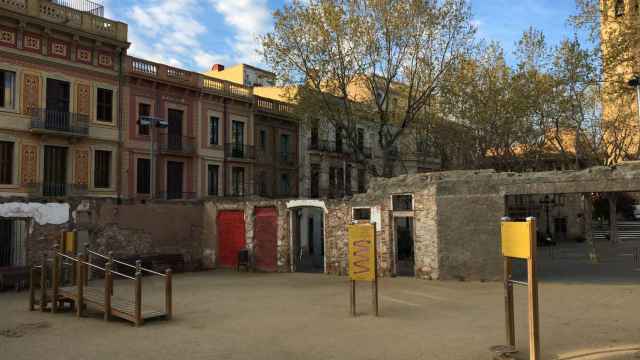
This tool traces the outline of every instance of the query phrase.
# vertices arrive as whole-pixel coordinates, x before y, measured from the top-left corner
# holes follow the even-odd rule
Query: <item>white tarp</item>
[[[33,218],[39,225],[52,224],[62,224],[69,221],[69,204],[63,203],[25,203],[13,202],[0,204],[0,217],[25,218]]]

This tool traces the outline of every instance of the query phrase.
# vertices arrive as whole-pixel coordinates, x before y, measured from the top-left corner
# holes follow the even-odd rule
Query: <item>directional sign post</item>
[[[350,299],[351,300],[350,307],[352,316],[356,316],[356,281],[362,281],[371,282],[372,286],[372,303],[375,316],[379,315],[378,298],[377,259],[375,228],[375,224],[353,224],[348,226],[348,255],[349,273],[351,286]]]

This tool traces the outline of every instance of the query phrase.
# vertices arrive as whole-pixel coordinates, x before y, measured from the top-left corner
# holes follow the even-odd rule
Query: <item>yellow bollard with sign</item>
[[[510,353],[516,353],[515,342],[514,302],[513,285],[526,286],[528,289],[529,352],[531,360],[540,360],[539,325],[538,286],[536,274],[536,218],[530,217],[523,221],[513,221],[508,218],[503,218],[501,222],[501,251],[504,258],[505,315],[507,346],[500,346],[491,348],[505,359]],[[512,259],[523,259],[527,261],[528,282],[512,280]]]
[[[375,229],[375,224],[363,223],[365,224],[353,224],[348,226],[348,261],[351,290],[350,294],[351,314],[356,317],[356,281],[372,282],[372,303],[375,316],[379,315],[378,302],[377,256]]]

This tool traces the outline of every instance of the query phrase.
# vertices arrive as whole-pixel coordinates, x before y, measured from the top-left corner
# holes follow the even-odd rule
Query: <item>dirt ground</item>
[[[172,321],[156,320],[138,329],[123,321],[104,322],[96,312],[78,320],[72,313],[53,314],[27,311],[27,292],[0,292],[0,359],[151,359],[275,359],[279,360],[382,359],[402,360],[429,359],[491,359],[490,346],[504,343],[504,320],[503,291],[501,283],[434,282],[405,278],[383,278],[380,283],[381,317],[371,317],[370,287],[365,284],[358,286],[359,317],[353,318],[348,315],[348,283],[346,278],[316,274],[266,274],[215,271],[175,275],[175,317]],[[543,359],[637,359],[640,352],[640,286],[628,283],[615,284],[598,282],[584,284],[543,281],[540,286],[541,324]],[[518,344],[522,352],[517,359],[528,359],[525,289],[516,288],[516,316]],[[163,284],[145,279],[144,298],[146,303],[163,304]],[[121,283],[116,283],[117,292],[126,292]]]

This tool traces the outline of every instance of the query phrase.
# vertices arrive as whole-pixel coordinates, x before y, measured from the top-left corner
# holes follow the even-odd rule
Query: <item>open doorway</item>
[[[325,268],[324,259],[324,232],[323,209],[314,207],[299,207],[291,210],[292,232],[292,259],[293,271],[298,272],[323,273]]]
[[[413,217],[394,217],[394,231],[396,255],[396,274],[399,276],[415,276],[414,238],[413,223]]]
[[[0,219],[0,271],[5,268],[17,267],[26,265],[26,248],[27,220]]]

